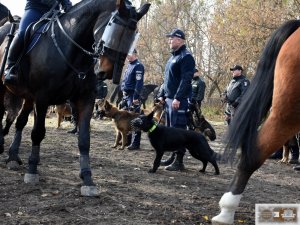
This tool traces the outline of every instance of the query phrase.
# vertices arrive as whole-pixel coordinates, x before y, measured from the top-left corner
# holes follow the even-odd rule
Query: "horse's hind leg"
[[[237,170],[231,183],[229,187],[229,191],[224,194],[221,199],[219,203],[221,210],[220,214],[212,219],[213,224],[218,224],[221,220],[223,224],[233,224],[235,211],[236,211],[245,188],[251,175],[261,166],[270,155],[276,151],[295,133],[296,133],[298,120],[295,119],[295,127],[291,127],[291,129],[285,129],[286,119],[284,118],[273,117],[271,112],[271,114],[265,122],[259,132],[258,137],[257,146],[253,146],[254,149],[251,156],[246,157],[242,155],[241,159],[238,166]]]
[[[223,195],[219,202],[219,205],[221,210],[220,214],[212,218],[212,224],[214,225],[225,224],[233,224],[235,212],[239,205],[240,199],[250,177],[255,170],[261,166],[257,164],[251,168],[245,168],[243,163],[248,163],[240,161],[238,168],[230,185],[229,191],[224,194]]]

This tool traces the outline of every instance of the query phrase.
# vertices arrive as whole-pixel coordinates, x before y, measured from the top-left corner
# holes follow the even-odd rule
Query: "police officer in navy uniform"
[[[166,117],[167,125],[173,127],[184,129],[187,129],[187,120],[186,113],[188,109],[188,98],[190,97],[191,89],[191,82],[193,77],[195,65],[195,61],[190,51],[188,51],[185,42],[185,35],[183,31],[177,28],[167,35],[170,48],[172,54],[165,67],[164,78],[164,82],[158,97],[161,102],[166,104]],[[168,166],[164,169],[172,171],[179,171],[184,170],[183,159],[186,150],[184,148],[176,150],[168,160],[163,160],[160,165]]]
[[[135,49],[134,49],[132,54],[127,55],[127,59],[129,62],[125,71],[123,79],[121,85],[121,89],[123,92],[123,100],[125,100],[129,111],[133,111],[139,113],[140,113],[141,108],[140,107],[140,94],[144,84],[144,68],[143,64],[139,61],[137,54],[137,50]],[[136,150],[140,148],[141,132],[142,131],[136,131],[132,133],[131,144],[126,148],[129,150]],[[130,137],[127,139],[130,140]]]
[[[199,72],[197,68],[195,68],[194,73],[194,75],[192,81],[192,93],[191,102],[196,106],[198,110],[199,116],[201,116],[201,104],[204,98],[205,94],[206,85],[204,81],[200,76]]]
[[[70,0],[27,0],[24,13],[21,19],[18,32],[15,36],[10,47],[7,60],[7,67],[4,73],[5,77],[4,84],[8,84],[15,85],[17,80],[17,76],[16,71],[14,66],[16,63],[23,49],[25,32],[27,28],[31,23],[36,22],[46,13],[58,2],[61,6],[64,11],[68,11],[72,4]]]
[[[238,65],[234,65],[230,70],[232,73],[232,77],[233,77],[223,94],[224,99],[223,100],[226,104],[225,116],[225,120],[229,126],[231,120],[234,116],[234,114],[237,108],[241,101],[241,99],[244,94],[248,88],[250,84],[250,81],[242,74],[243,70],[242,66]]]

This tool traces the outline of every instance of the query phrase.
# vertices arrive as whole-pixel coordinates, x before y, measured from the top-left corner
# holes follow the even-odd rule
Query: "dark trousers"
[[[165,101],[166,101],[166,106],[165,104],[166,110],[166,116],[167,126],[183,129],[187,129],[187,118],[186,114],[188,109],[188,100],[186,99],[184,99],[180,101],[180,105],[178,110],[174,110],[172,107],[172,103],[174,99],[167,98]],[[186,151],[186,149],[185,148],[181,148],[177,150],[176,153],[180,155],[184,155]]]
[[[126,110],[131,111],[138,113],[142,112],[141,111],[140,105],[137,105],[133,104],[133,93],[125,96],[123,96],[123,100],[127,102],[128,109]],[[133,134],[129,134],[127,138],[129,139],[127,140],[131,140],[130,145],[135,147],[139,147],[140,146],[141,136],[141,131],[135,131],[131,133]]]

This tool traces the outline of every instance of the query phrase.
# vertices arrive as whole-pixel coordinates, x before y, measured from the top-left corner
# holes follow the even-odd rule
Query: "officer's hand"
[[[139,100],[138,99],[134,99],[133,102],[134,105],[138,105],[139,104]]]
[[[176,110],[178,109],[180,105],[180,101],[179,101],[176,99],[174,99],[172,103],[172,108]]]

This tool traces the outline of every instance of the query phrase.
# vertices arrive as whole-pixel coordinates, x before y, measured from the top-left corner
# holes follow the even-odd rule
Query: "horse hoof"
[[[210,224],[215,225],[233,225],[231,224],[223,223],[215,221],[211,221],[213,222]]]
[[[98,190],[96,186],[82,186],[81,189],[81,195],[84,196],[90,197],[99,196],[99,194]]]
[[[16,171],[19,170],[20,170],[20,164],[16,161],[11,161],[7,162],[7,166],[6,164],[7,169]]]
[[[24,180],[25,183],[34,184],[40,183],[39,182],[39,176],[40,175],[36,174],[25,173]]]

